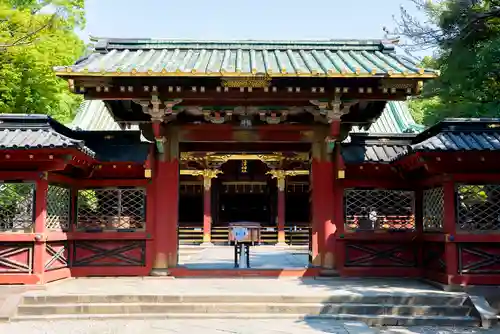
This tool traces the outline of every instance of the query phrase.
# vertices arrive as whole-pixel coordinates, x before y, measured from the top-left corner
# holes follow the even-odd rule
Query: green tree
[[[82,55],[85,49],[84,44],[74,32],[75,28],[82,28],[84,24],[84,0],[0,0],[0,113],[36,113],[49,115],[63,122],[71,120],[82,99],[70,93],[66,83],[54,75],[53,66],[71,64]]]
[[[405,46],[409,52],[432,48],[436,50],[434,59],[424,59],[423,65],[440,70],[441,75],[439,79],[429,82],[425,85],[422,95],[410,102],[414,116],[428,126],[444,118],[453,117],[500,117],[500,0],[448,0],[434,1],[412,0],[419,10],[425,13],[427,20],[422,22],[411,15],[402,7],[398,33],[408,38],[411,42]]]

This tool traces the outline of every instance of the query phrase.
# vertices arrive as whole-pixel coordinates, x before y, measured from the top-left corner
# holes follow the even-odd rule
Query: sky
[[[150,38],[213,40],[239,40],[244,39],[287,40],[314,39],[384,39],[383,27],[391,29],[395,26],[394,15],[398,16],[402,3],[411,13],[414,8],[408,0],[249,0],[245,1],[225,0],[85,0],[87,25],[80,35],[86,42],[90,36],[103,37]]]

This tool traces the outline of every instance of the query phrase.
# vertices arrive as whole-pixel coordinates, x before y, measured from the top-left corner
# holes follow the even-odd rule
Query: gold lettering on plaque
[[[255,76],[241,77],[230,77],[221,79],[222,85],[223,87],[236,88],[264,88],[269,87],[271,83],[271,79],[269,75],[265,74],[256,74]]]

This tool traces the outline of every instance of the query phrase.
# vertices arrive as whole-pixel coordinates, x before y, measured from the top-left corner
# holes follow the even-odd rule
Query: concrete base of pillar
[[[170,276],[171,274],[169,269],[167,268],[153,268],[150,273],[150,276],[162,277],[166,276]]]
[[[334,269],[321,269],[319,275],[322,277],[339,277],[340,275],[338,271]]]
[[[211,247],[215,245],[211,242],[204,242],[200,244],[200,246],[205,247]]]

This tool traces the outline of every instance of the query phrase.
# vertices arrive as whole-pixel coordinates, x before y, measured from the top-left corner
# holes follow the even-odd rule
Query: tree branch
[[[52,26],[53,23],[57,15],[57,13],[55,13],[47,20],[48,21],[36,29],[23,35],[12,42],[7,44],[0,44],[0,48],[5,49],[11,47],[22,45],[27,45],[32,43],[37,39],[32,39],[28,41],[26,41],[26,40],[36,36],[38,34],[45,29],[51,26]]]

